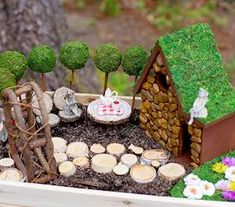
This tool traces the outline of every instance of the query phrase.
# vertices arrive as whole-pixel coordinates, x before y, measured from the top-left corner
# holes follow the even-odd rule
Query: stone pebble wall
[[[142,85],[141,96],[142,102],[140,116],[140,127],[145,130],[146,133],[149,137],[154,139],[167,149],[172,152],[177,156],[182,153],[183,145],[183,135],[181,127],[182,125],[180,116],[178,111],[178,107],[176,98],[171,91],[172,91],[172,87],[169,82],[169,78],[168,77],[162,60],[159,54],[156,59],[151,68],[146,80]],[[190,151],[190,156],[192,160],[191,165],[195,167],[200,164],[201,140],[202,134],[202,130],[194,124],[193,126],[188,126],[188,132],[191,138]],[[167,87],[163,86],[157,77],[160,74],[165,74],[166,81]]]

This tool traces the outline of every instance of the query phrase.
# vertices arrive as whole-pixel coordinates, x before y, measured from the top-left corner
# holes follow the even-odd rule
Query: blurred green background
[[[208,22],[211,26],[216,35],[218,47],[223,57],[226,70],[230,77],[232,84],[235,84],[235,23],[235,1],[231,0],[224,1],[216,0],[199,0],[195,1],[179,0],[103,0],[64,0],[62,1],[69,27],[73,33],[74,38],[88,42],[89,46],[94,49],[98,45],[109,42],[117,44],[123,52],[128,47],[135,44],[140,44],[150,51],[154,42],[160,35],[171,32],[193,23],[200,22]],[[109,87],[117,91],[122,95],[130,95],[134,86],[133,79],[129,77],[120,70],[110,75]],[[103,83],[104,73],[97,71],[97,74],[101,88]],[[82,90],[86,92],[86,87]],[[79,85],[79,76],[78,83]]]

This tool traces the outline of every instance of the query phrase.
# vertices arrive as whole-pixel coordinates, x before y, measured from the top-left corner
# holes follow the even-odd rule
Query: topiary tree
[[[83,42],[75,41],[71,41],[62,45],[60,53],[60,60],[63,65],[67,68],[71,70],[72,70],[72,78],[70,82],[70,88],[73,88],[74,90],[75,82],[75,71],[76,69],[80,69],[84,67],[89,57],[89,49],[87,44]]]
[[[135,76],[135,85],[137,80],[137,79],[140,74],[142,71],[148,59],[148,52],[141,46],[136,45],[138,46],[133,46],[126,49],[123,55],[122,66],[124,72],[131,76]],[[136,96],[135,91],[133,95],[132,106],[131,108],[133,112],[133,108],[134,110],[135,96]]]
[[[56,63],[56,55],[54,51],[50,46],[46,45],[37,45],[32,48],[29,54],[28,60],[28,64],[30,68],[34,71],[41,73],[41,86],[43,91],[45,91],[45,84],[44,77],[44,73],[47,73],[53,71],[54,68]]]
[[[16,84],[16,80],[14,74],[13,74],[8,70],[5,68],[0,68],[0,94],[1,94],[3,90],[9,87],[15,86]]]
[[[27,61],[24,55],[16,51],[7,51],[0,54],[0,67],[8,70],[14,75],[17,82],[23,77],[24,73],[27,68]]]
[[[116,45],[112,44],[105,44],[96,48],[95,54],[94,57],[94,62],[97,68],[103,72],[105,73],[104,89],[103,94],[104,94],[106,89],[107,89],[108,78],[108,74],[117,70],[121,63],[122,57],[122,55],[120,51]]]

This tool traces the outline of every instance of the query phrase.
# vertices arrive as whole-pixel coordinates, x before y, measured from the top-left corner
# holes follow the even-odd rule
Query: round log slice
[[[14,167],[14,160],[10,158],[4,158],[0,159],[0,170],[5,170],[3,169]]]
[[[175,163],[168,163],[168,164],[161,166],[158,170],[158,175],[163,179],[167,181],[173,181],[178,179],[185,175],[185,169],[182,165]]]
[[[60,110],[64,110],[65,102],[65,98],[68,91],[72,92],[72,90],[66,87],[62,87],[58,89],[57,89],[54,94],[53,99],[54,103],[57,109],[58,108]]]
[[[124,145],[122,144],[116,143],[113,143],[109,144],[106,148],[107,152],[110,154],[118,156],[123,155],[121,154],[125,153],[126,149]]]
[[[117,165],[117,161],[116,159],[113,155],[107,154],[98,154],[93,157],[91,162],[91,166],[93,170],[99,173],[107,173],[111,172],[116,165]]]
[[[77,166],[82,167],[86,168],[84,167],[89,167],[89,159],[87,157],[83,156],[79,157],[78,157],[73,160],[73,163]]]
[[[123,154],[121,157],[121,162],[126,165],[130,168],[138,162],[138,159],[136,155],[132,154]]]
[[[152,166],[156,168],[158,168],[160,166],[160,162],[157,160],[153,160],[151,163]]]
[[[94,144],[90,147],[90,151],[94,153],[95,154],[100,154],[105,152],[105,147],[104,147],[100,144]]]
[[[124,175],[128,173],[129,171],[128,165],[127,167],[125,164],[120,163],[113,168],[113,172],[117,175]]]
[[[43,99],[45,103],[46,109],[47,112],[50,113],[53,107],[53,103],[52,100],[48,94],[44,93],[41,95],[43,95]],[[34,114],[38,116],[42,115],[41,114],[40,110],[39,109],[39,105],[37,99],[37,98],[34,94],[32,101],[32,107],[34,107],[33,110]]]
[[[69,177],[73,175],[76,171],[76,168],[74,164],[72,163],[74,162],[68,161],[64,161],[66,162],[62,162],[59,166],[58,169],[61,175],[65,177]]]
[[[168,156],[166,151],[161,149],[150,149],[152,150],[147,150],[142,153],[141,159],[141,163],[145,164],[149,164],[150,165],[153,160],[158,160],[158,161],[166,159],[168,159]]]
[[[67,149],[66,153],[69,157],[76,158],[82,156],[88,156],[89,150],[87,144],[86,144],[83,142],[74,142],[70,143],[67,147]]]
[[[60,121],[60,117],[58,115],[51,113],[49,115],[49,124],[51,127],[55,127],[59,125]],[[36,120],[40,125],[41,123],[41,116],[37,116],[36,119]]]
[[[120,107],[121,107],[123,111],[122,115],[99,115],[98,112],[99,105],[101,105],[101,103],[100,99],[96,99],[98,100],[93,101],[88,105],[87,112],[88,116],[96,122],[104,124],[115,125],[126,122],[127,121],[131,113],[131,108],[129,104],[125,101],[121,100],[117,100],[120,102]]]
[[[65,111],[59,111],[59,114],[58,114],[61,120],[62,121],[67,123],[74,122],[80,119],[82,115],[82,110],[80,109],[78,109],[78,113],[79,113],[78,115],[72,114],[74,115],[69,115],[65,114]]]
[[[22,182],[24,179],[22,174],[18,169],[14,168],[10,168],[3,170],[0,174],[0,180],[9,181],[15,181],[19,182],[20,181]]]
[[[140,147],[136,146],[132,144],[127,148],[130,150],[134,153],[138,155],[142,154],[144,150],[142,147]]]
[[[132,167],[130,171],[130,176],[131,174],[132,179],[139,183],[147,183],[153,181],[156,176],[156,170],[151,166],[141,164],[137,164]]]
[[[55,159],[57,164],[59,164],[63,162],[67,161],[68,157],[66,156],[68,155],[62,152],[58,152],[60,153],[55,153],[54,156]]]
[[[54,148],[54,152],[56,153],[65,152],[67,148],[67,141],[64,139],[60,137],[52,137],[52,140]]]

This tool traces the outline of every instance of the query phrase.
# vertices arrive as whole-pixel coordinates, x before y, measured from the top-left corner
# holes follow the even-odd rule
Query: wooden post
[[[103,95],[105,95],[105,92],[107,88],[108,80],[109,73],[105,73],[105,74],[104,86]]]
[[[136,91],[134,86],[133,94],[134,92],[131,106],[131,113],[132,115],[135,105]],[[135,76],[135,86],[137,81],[137,76]]]
[[[41,73],[41,86],[43,93],[45,90],[45,84],[44,73]]]

